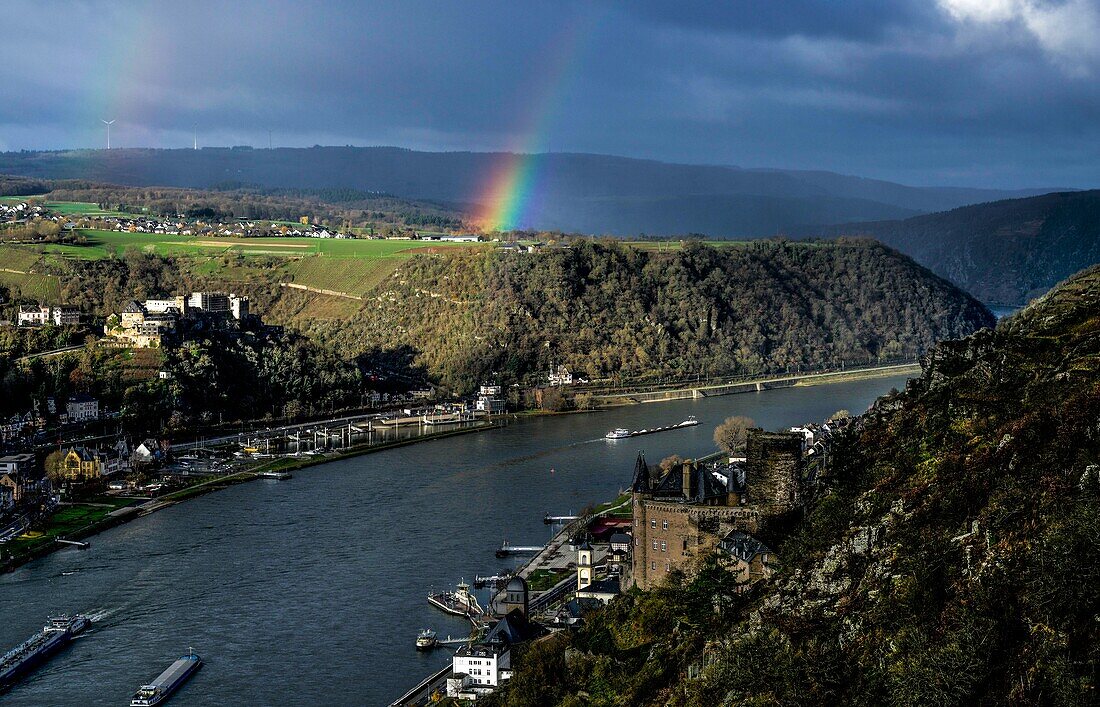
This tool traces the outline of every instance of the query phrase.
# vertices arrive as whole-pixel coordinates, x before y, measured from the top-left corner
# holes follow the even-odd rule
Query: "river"
[[[747,415],[767,429],[823,419],[841,407],[860,413],[880,394],[905,384],[902,376],[615,409],[587,414],[535,418],[490,431],[426,442],[301,470],[291,481],[256,481],[200,497],[92,537],[90,550],[66,549],[0,576],[0,652],[39,629],[46,615],[65,611],[94,613],[95,627],[1,698],[4,705],[123,705],[140,683],[150,681],[191,646],[207,664],[172,700],[171,705],[384,705],[449,660],[447,651],[419,655],[412,646],[418,628],[434,627],[441,636],[466,634],[466,623],[432,609],[424,600],[427,590],[449,588],[459,579],[492,572],[516,561],[495,559],[493,552],[503,539],[522,544],[542,543],[551,533],[541,520],[544,512],[565,513],[611,497],[629,485],[635,455],[641,448],[652,463],[674,453],[690,458],[713,451],[712,429],[728,415]],[[689,414],[699,417],[698,427],[610,443],[600,438],[609,427],[638,428],[679,422]]]

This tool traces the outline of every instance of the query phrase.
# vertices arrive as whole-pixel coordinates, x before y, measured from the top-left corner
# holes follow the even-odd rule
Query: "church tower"
[[[587,539],[578,547],[577,554],[577,589],[582,590],[592,584],[593,578],[592,553],[592,547]]]

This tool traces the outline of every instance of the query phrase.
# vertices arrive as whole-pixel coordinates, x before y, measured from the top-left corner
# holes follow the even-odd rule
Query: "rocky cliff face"
[[[517,704],[617,704],[627,694],[631,704],[1095,704],[1100,653],[1100,340],[1100,268],[1073,277],[1026,310],[968,338],[940,345],[926,357],[924,373],[901,394],[882,400],[835,450],[833,467],[802,522],[780,547],[785,569],[747,598],[732,595],[719,572],[703,572],[697,580],[622,599],[573,637],[556,639],[573,651],[561,686],[531,698],[529,676],[522,668],[509,698]],[[553,675],[553,650],[534,653],[532,670]]]

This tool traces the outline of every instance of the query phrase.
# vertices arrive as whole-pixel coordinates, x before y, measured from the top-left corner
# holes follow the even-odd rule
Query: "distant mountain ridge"
[[[951,280],[984,302],[991,304],[1023,304],[1046,291],[1073,273],[1100,262],[1100,190],[1054,193],[1022,199],[995,201],[897,221],[854,223],[807,230],[804,235],[867,235],[899,249],[938,274]]]
[[[898,219],[973,203],[1044,193],[1051,189],[1012,191],[984,189],[916,187],[825,172],[679,164],[595,154],[551,153],[530,156],[537,176],[536,194],[517,227],[612,235],[704,233],[716,237],[755,237],[787,232],[803,225]],[[206,188],[229,182],[280,188],[348,188],[382,192],[404,198],[447,202],[473,214],[486,189],[486,181],[507,155],[502,153],[422,152],[393,147],[318,147],[263,149],[242,148],[77,150],[73,151],[0,153],[0,173],[36,178],[83,179],[133,186],[166,186]]]

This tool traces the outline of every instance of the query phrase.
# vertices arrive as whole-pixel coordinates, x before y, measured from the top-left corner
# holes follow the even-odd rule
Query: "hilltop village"
[[[554,632],[577,630],[599,610],[628,590],[653,590],[671,581],[685,582],[711,561],[730,575],[735,592],[744,592],[776,571],[782,559],[759,537],[760,532],[775,535],[775,528],[801,512],[829,471],[826,461],[835,436],[859,421],[843,415],[825,422],[773,433],[755,427],[748,430],[739,456],[716,455],[700,460],[671,460],[654,467],[639,453],[627,493],[596,511],[574,519],[546,519],[567,521],[555,537],[512,575],[496,578],[493,604],[484,613],[464,584],[456,592],[433,596],[430,601],[443,610],[468,616],[477,639],[458,649],[449,665],[391,704],[424,706],[444,698],[464,703],[485,698],[507,683],[533,641]]]
[[[212,214],[206,216],[162,215],[151,213],[111,213],[102,209],[89,215],[59,213],[36,200],[16,201],[0,201],[0,225],[6,226],[6,230],[0,230],[0,239],[24,242],[55,240],[59,236],[77,237],[82,229],[113,231],[121,233],[207,237],[260,238],[286,238],[423,240],[431,242],[474,243],[481,241],[480,235],[469,233],[446,233],[422,231],[416,229],[362,230],[313,222],[309,216],[300,216],[297,221],[291,221],[245,218],[219,218]]]

